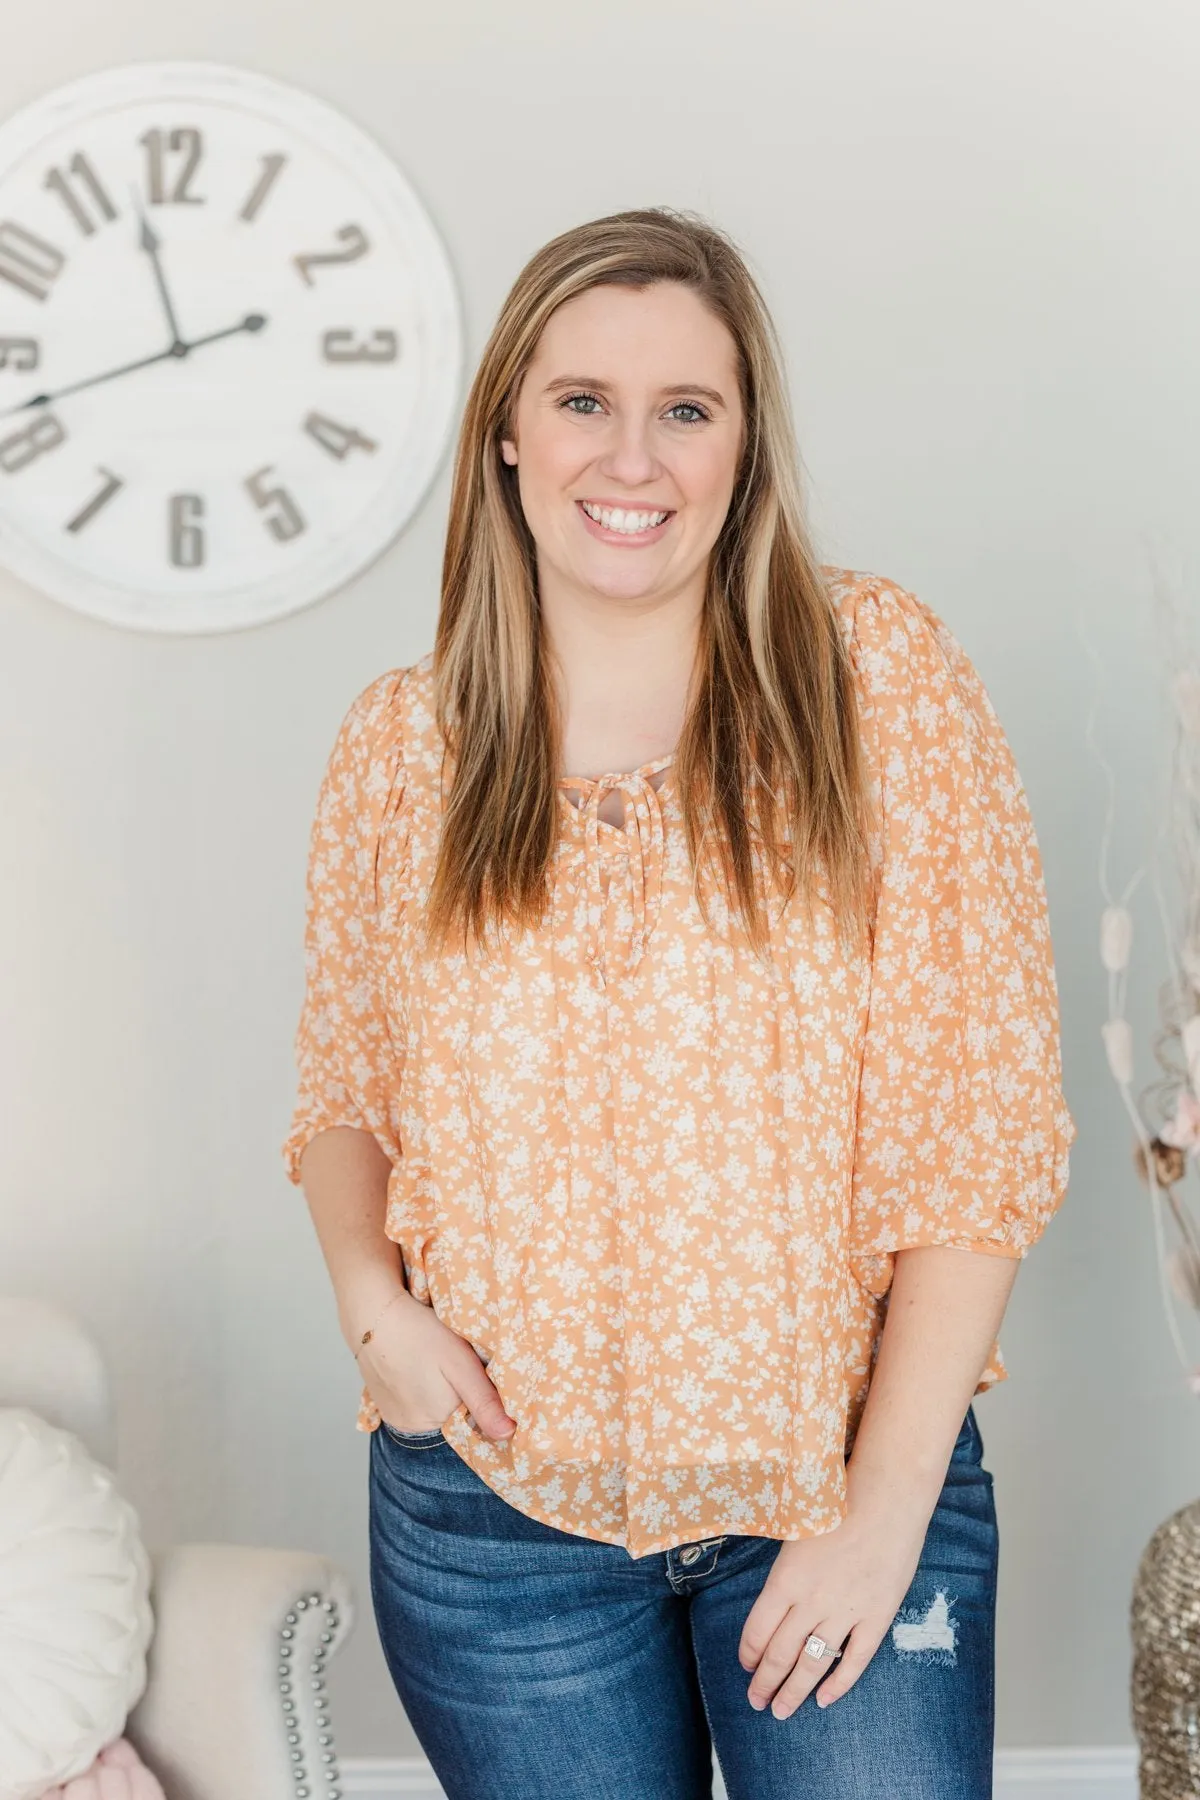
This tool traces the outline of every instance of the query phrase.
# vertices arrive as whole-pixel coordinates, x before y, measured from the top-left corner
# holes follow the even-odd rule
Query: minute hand
[[[0,412],[0,419],[37,407],[46,407],[63,397],[157,363],[168,360],[179,360],[179,351],[173,346],[168,349],[64,386],[56,390],[35,395],[16,405]],[[207,344],[244,331],[259,331],[266,323],[265,316],[258,314],[250,314],[238,323],[190,341],[185,347],[188,352]]]

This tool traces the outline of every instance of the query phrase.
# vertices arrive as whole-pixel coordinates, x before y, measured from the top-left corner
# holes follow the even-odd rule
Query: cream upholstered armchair
[[[343,1571],[320,1555],[278,1548],[196,1543],[148,1550],[153,1573],[150,1600],[155,1623],[147,1657],[147,1685],[126,1723],[125,1734],[161,1783],[168,1800],[342,1800],[324,1677],[325,1664],[342,1646],[354,1623],[354,1598]],[[25,1407],[79,1438],[92,1456],[112,1469],[115,1438],[109,1379],[98,1347],[77,1319],[42,1300],[0,1297],[0,1407]]]

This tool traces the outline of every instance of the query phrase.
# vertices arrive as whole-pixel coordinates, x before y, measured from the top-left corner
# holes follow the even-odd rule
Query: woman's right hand
[[[462,1401],[478,1427],[489,1439],[504,1440],[516,1429],[480,1357],[468,1341],[440,1320],[432,1308],[405,1292],[380,1315],[368,1344],[358,1350],[357,1361],[368,1391],[385,1422],[404,1433],[438,1429]]]

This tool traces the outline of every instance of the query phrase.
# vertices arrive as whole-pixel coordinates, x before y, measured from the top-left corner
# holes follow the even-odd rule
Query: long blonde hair
[[[777,336],[761,293],[731,240],[701,218],[669,208],[621,212],[583,224],[551,240],[526,263],[503,304],[468,394],[456,453],[433,662],[437,720],[452,767],[426,918],[432,936],[484,937],[493,924],[536,925],[542,917],[558,828],[559,725],[540,626],[535,546],[521,507],[515,468],[504,462],[499,444],[511,434],[516,395],[549,317],[565,302],[597,286],[677,282],[695,291],[729,330],[736,346],[746,439],[728,513],[710,558],[691,699],[673,761],[694,877],[705,854],[734,917],[760,954],[769,942],[764,874],[787,902],[794,894],[810,909],[820,874],[836,922],[857,941],[868,920],[866,788],[850,662],[804,523],[799,467]]]

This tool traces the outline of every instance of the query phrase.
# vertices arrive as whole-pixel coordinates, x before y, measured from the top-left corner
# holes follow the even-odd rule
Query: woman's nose
[[[647,427],[635,421],[616,424],[602,459],[602,471],[617,482],[632,485],[653,479],[658,472],[659,467]]]

